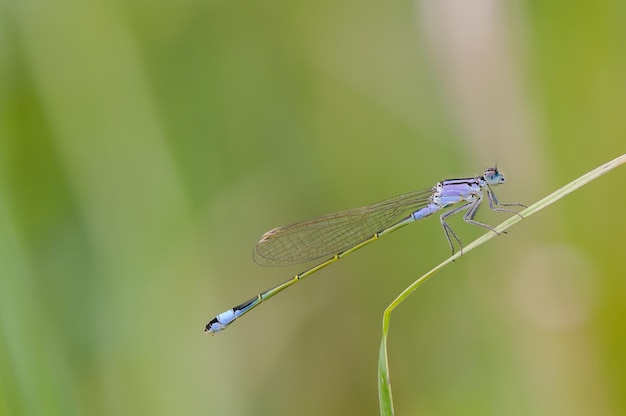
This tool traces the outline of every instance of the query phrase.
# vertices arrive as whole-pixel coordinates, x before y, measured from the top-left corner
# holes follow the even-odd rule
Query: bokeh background
[[[42,1],[4,0],[0,5],[0,415],[378,415],[376,374],[382,311],[404,287],[450,254],[436,218],[412,225],[360,251],[272,299],[221,334],[208,338],[202,328],[215,315],[307,267],[263,268],[252,262],[251,251],[259,237],[269,228],[427,187],[444,178],[473,175],[497,162],[509,181],[496,192],[502,201],[534,202],[568,181],[626,151],[626,3],[620,0],[564,1],[427,0],[386,2],[336,1]],[[397,309],[392,318],[389,345],[392,385],[398,415],[626,415],[626,215],[626,169],[620,168],[532,217],[442,271]],[[456,219],[451,222],[466,243],[485,232]],[[507,216],[482,209],[480,219],[495,224]]]

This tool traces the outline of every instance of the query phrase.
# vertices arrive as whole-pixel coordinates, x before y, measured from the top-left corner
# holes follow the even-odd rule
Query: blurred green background
[[[4,0],[0,5],[0,415],[377,415],[377,358],[383,309],[404,287],[450,254],[436,218],[408,227],[364,249],[271,300],[221,334],[207,338],[202,328],[215,315],[307,267],[262,268],[250,259],[255,242],[269,228],[427,187],[444,178],[472,175],[497,162],[509,181],[496,192],[502,201],[534,202],[568,181],[626,151],[626,3],[622,1],[421,1],[375,2],[339,1],[42,1]],[[442,271],[393,313],[389,343],[392,386],[398,415],[626,415],[626,265],[625,168],[620,168],[536,215]],[[456,219],[451,222],[466,243],[485,232]],[[494,225],[507,216],[482,209],[479,218]]]

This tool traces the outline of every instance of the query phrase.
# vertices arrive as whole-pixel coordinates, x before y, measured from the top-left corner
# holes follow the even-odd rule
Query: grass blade
[[[387,340],[390,322],[391,312],[422,284],[441,269],[461,256],[466,254],[496,236],[496,233],[490,231],[463,248],[463,253],[458,252],[450,257],[416,280],[397,296],[386,309],[383,315],[382,336],[379,354],[378,373],[378,384],[380,415],[390,416],[394,414],[392,395],[388,363]],[[504,231],[522,220],[547,207],[567,195],[626,162],[626,154],[604,164],[572,181],[519,213],[521,216],[514,215],[496,226],[494,230],[498,232]]]

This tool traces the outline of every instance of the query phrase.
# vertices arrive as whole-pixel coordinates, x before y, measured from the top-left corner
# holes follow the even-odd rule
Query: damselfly
[[[453,241],[457,243],[462,253],[463,243],[445,220],[452,215],[465,211],[463,218],[465,222],[483,227],[496,232],[492,226],[473,220],[486,194],[489,206],[492,210],[519,214],[515,211],[504,207],[511,206],[526,207],[518,203],[500,203],[493,192],[492,187],[506,182],[504,176],[496,167],[485,170],[483,174],[471,178],[449,179],[439,182],[432,188],[401,195],[364,207],[335,213],[273,229],[265,233],[257,244],[253,254],[254,259],[258,264],[268,266],[279,266],[302,263],[330,256],[327,260],[256,296],[249,300],[218,315],[206,325],[205,332],[213,334],[221,331],[230,325],[233,321],[290,286],[359,249],[408,224],[420,220],[455,204],[460,205],[443,213],[439,218],[449,245],[453,254],[455,250]]]

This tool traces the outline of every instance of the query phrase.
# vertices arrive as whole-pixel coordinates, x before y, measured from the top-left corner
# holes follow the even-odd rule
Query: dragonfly
[[[486,194],[488,204],[491,210],[522,215],[509,207],[527,207],[519,203],[500,203],[491,188],[505,183],[505,176],[495,167],[485,170],[483,174],[472,177],[442,180],[431,188],[400,195],[363,207],[334,213],[276,228],[265,233],[257,243],[252,256],[256,263],[266,266],[282,266],[303,263],[324,258],[326,260],[230,309],[215,316],[205,327],[205,332],[209,334],[219,333],[240,317],[287,288],[365,246],[409,224],[425,218],[439,211],[446,210],[438,217],[453,255],[457,244],[462,255],[463,243],[447,222],[448,217],[464,212],[463,220],[467,223],[485,228],[499,234],[491,225],[474,220]]]

